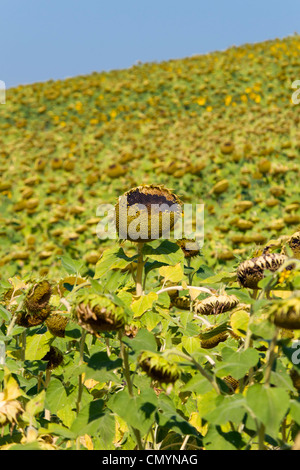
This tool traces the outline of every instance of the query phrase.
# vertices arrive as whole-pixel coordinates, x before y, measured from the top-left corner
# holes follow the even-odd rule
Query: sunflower
[[[138,363],[142,370],[151,378],[159,383],[164,384],[174,383],[178,380],[180,376],[180,372],[178,367],[176,363],[169,361],[159,354],[148,351],[142,351],[138,358]]]
[[[148,242],[163,237],[168,237],[170,232],[174,227],[175,222],[182,215],[182,203],[177,196],[168,189],[161,185],[143,185],[134,188],[126,192],[119,199],[115,207],[116,213],[116,228],[120,239],[127,239],[134,242]]]

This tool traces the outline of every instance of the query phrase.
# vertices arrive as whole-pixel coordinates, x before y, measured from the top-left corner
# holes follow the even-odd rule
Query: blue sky
[[[184,0],[50,0],[0,0],[0,35],[1,45],[0,80],[5,81],[7,88],[17,85],[86,74],[97,71],[125,68],[129,67],[138,61],[145,62],[161,61],[226,49],[231,46],[283,37],[300,31],[300,2],[296,0]]]

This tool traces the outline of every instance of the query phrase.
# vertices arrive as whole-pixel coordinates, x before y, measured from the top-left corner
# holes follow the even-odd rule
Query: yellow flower
[[[117,115],[117,111],[113,109],[110,113],[111,118],[114,119]]]
[[[211,112],[213,110],[212,106],[207,106],[206,109],[206,111]]]
[[[232,100],[232,97],[229,95],[228,94],[225,98],[225,105],[228,106],[229,106]]]
[[[99,119],[94,118],[90,120],[90,124],[93,125],[97,125],[99,121],[97,120]]]
[[[201,97],[197,100],[197,104],[200,106],[204,106],[206,102],[206,98],[205,97]]]
[[[259,104],[261,101],[261,96],[260,95],[256,95],[255,99],[254,100],[255,102]]]

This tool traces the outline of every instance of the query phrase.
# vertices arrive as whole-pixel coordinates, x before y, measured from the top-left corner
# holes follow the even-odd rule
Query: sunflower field
[[[189,450],[300,450],[300,126],[299,106],[295,104],[293,82],[300,78],[300,36],[294,36],[166,62],[141,64],[125,69],[7,89],[6,104],[0,107],[0,450]],[[123,222],[118,201],[126,194],[129,208],[140,202],[148,208],[157,203],[204,206],[204,240],[200,245],[183,233],[180,239],[165,236],[160,224],[159,237],[137,240],[118,236]],[[98,228],[102,218],[98,208],[107,205],[116,208],[116,238],[98,237]],[[139,219],[147,223],[152,217],[149,211]]]

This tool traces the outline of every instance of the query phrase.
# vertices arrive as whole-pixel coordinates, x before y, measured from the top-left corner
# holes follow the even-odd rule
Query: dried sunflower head
[[[173,296],[171,299],[170,307],[175,307],[182,310],[190,310],[190,308],[191,300],[189,296],[182,296],[176,295],[178,296]]]
[[[115,303],[108,295],[82,294],[77,297],[77,305],[75,309],[75,315],[79,325],[92,334],[97,334],[98,332],[111,331],[115,331],[125,327],[127,320],[126,314],[123,308]]]
[[[30,312],[26,310],[22,310],[22,311],[18,313],[16,320],[16,324],[23,327],[28,328],[40,325],[45,322],[45,321],[49,316],[51,313],[51,309],[50,305],[45,306],[47,307],[41,309],[38,311],[34,312]]]
[[[51,312],[51,306],[49,305],[49,301],[52,293],[52,289],[51,285],[47,280],[43,280],[32,285],[29,290],[26,294],[24,301],[24,307],[17,315],[16,323],[21,326],[28,328],[42,324],[49,316]]]
[[[207,349],[211,349],[218,345],[220,342],[224,342],[228,338],[229,334],[227,330],[227,323],[221,323],[223,324],[216,326],[218,327],[210,327],[201,332],[199,336],[201,341],[201,348]]]
[[[23,411],[20,403],[17,399],[21,394],[19,387],[17,383],[8,370],[5,370],[4,377],[4,388],[0,395],[0,427],[4,426],[9,423],[16,423],[18,415]]]
[[[288,244],[292,251],[294,256],[296,259],[300,259],[300,230],[292,235],[288,241]]]
[[[270,318],[276,326],[289,330],[293,330],[300,329],[300,295],[287,299],[281,300],[275,303],[271,306],[269,310]]]
[[[56,368],[63,363],[63,353],[56,347],[50,346],[50,349],[42,359],[42,360],[47,361],[48,361],[46,369],[48,370],[52,370]]]
[[[177,364],[169,361],[159,354],[148,351],[142,351],[138,359],[138,363],[142,370],[150,377],[154,380],[161,384],[166,384],[173,383],[180,378],[180,371]]]
[[[182,214],[182,203],[177,196],[168,189],[161,185],[142,185],[128,191],[120,197],[115,207],[117,232],[120,239],[126,239],[135,242],[148,242],[163,237],[168,238],[171,230],[173,229],[176,221]]]
[[[52,292],[51,284],[47,280],[43,280],[33,285],[30,289],[26,296],[24,304],[27,311],[33,313],[38,312],[47,307],[51,296]]]
[[[239,387],[239,383],[238,380],[234,379],[231,375],[222,378],[232,392],[236,392],[234,391]]]
[[[260,256],[245,261],[240,264],[237,270],[237,276],[238,280],[242,286],[252,289],[257,289],[259,281],[264,278],[264,271],[267,270],[274,272],[278,270],[285,262],[287,259],[286,255],[275,253],[265,253]]]
[[[200,248],[198,244],[195,240],[187,239],[181,239],[176,242],[183,252],[186,259],[188,258],[192,258],[200,255]]]
[[[57,313],[53,313],[46,319],[45,323],[48,329],[53,336],[61,337],[64,338],[65,336],[65,329],[68,322],[68,318]]]
[[[214,315],[222,313],[231,310],[236,307],[240,303],[237,297],[233,295],[222,294],[220,295],[212,295],[202,300],[195,300],[193,304],[193,309],[194,313],[202,315]]]

